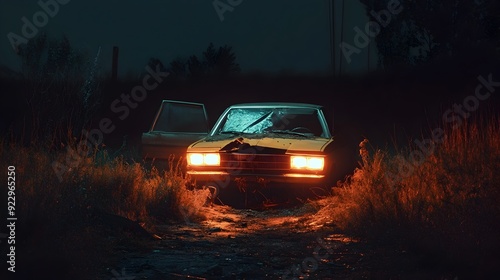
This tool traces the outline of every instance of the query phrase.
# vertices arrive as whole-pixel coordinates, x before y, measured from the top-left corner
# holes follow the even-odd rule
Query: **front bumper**
[[[259,182],[257,183],[267,182],[286,183],[290,184],[321,185],[325,179],[325,175],[319,174],[311,174],[292,172],[281,174],[258,174],[232,173],[224,171],[197,171],[191,170],[187,172],[188,177],[193,180],[198,184],[228,185],[239,180],[243,180],[246,182]]]

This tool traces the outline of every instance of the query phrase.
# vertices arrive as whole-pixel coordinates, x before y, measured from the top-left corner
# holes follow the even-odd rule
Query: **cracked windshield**
[[[247,133],[251,134],[268,133],[270,132],[275,133],[287,132],[289,133],[320,136],[321,129],[315,110],[309,109],[293,109],[287,108],[275,109],[249,108],[251,109],[235,109],[230,111],[227,115],[223,123],[220,133]],[[302,128],[301,132],[295,132],[293,128]]]

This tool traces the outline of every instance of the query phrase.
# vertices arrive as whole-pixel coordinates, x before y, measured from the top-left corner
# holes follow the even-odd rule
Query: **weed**
[[[370,149],[368,140],[364,140],[360,145],[360,153],[362,160],[354,173],[336,188],[329,204],[318,212],[318,218],[333,220],[345,230],[364,237],[405,245],[427,256],[435,256],[441,261],[452,263],[479,264],[489,258],[497,258],[500,247],[500,203],[500,172],[500,119],[496,116],[489,119],[480,118],[476,121],[465,123],[460,128],[446,127],[443,139],[425,159],[411,165],[411,172],[407,172],[392,184],[387,178],[387,174],[395,174],[408,160],[411,151],[417,148],[410,146],[393,154],[388,150]]]

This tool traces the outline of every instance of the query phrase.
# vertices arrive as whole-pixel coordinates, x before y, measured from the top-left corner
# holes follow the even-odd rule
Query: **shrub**
[[[179,165],[172,164],[172,168],[164,172],[145,169],[141,164],[128,160],[121,156],[112,158],[103,150],[95,150],[91,155],[83,157],[64,173],[61,182],[52,168],[52,162],[65,160],[69,156],[66,151],[59,154],[50,153],[42,148],[21,146],[16,144],[7,144],[0,139],[0,168],[6,172],[9,165],[16,166],[16,216],[17,246],[21,256],[19,262],[34,267],[31,271],[29,277],[46,273],[54,273],[47,269],[56,261],[61,271],[68,271],[60,278],[73,279],[101,271],[103,266],[112,261],[109,257],[113,252],[115,245],[125,242],[128,244],[150,240],[151,235],[146,235],[146,230],[154,229],[153,225],[175,221],[197,221],[204,218],[203,207],[208,195],[208,190],[188,190],[185,186],[185,179],[179,169]],[[8,194],[5,186],[3,193]]]
[[[418,147],[411,146],[392,155],[387,149],[370,149],[368,139],[360,143],[360,151],[362,160],[352,176],[340,184],[339,188],[334,188],[335,195],[329,198],[330,202],[318,213],[318,218],[332,219],[345,230],[364,237],[405,245],[428,256],[432,255],[448,263],[463,263],[479,265],[489,258],[497,258],[500,244],[500,183],[500,120],[497,116],[466,123],[459,127],[446,127],[442,143],[436,143],[435,149],[420,163],[410,161],[408,155]],[[396,181],[388,180],[390,174],[398,174]]]

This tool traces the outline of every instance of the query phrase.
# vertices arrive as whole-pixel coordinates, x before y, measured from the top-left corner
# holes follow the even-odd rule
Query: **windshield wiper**
[[[273,133],[281,134],[296,135],[305,137],[309,137],[309,135],[303,133],[287,130],[268,130],[268,132]]]
[[[241,131],[227,130],[229,131],[222,131],[218,133],[221,134],[235,134],[239,135],[244,133]]]
[[[265,114],[247,126],[241,131],[243,132],[256,125],[272,115],[273,113],[273,111],[269,111],[271,112]]]

